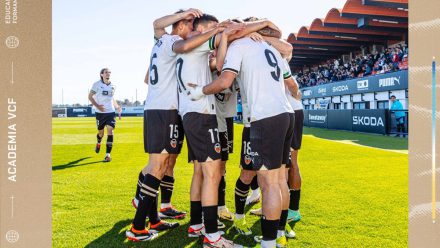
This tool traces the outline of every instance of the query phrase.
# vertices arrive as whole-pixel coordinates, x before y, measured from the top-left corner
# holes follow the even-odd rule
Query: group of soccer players
[[[287,243],[286,237],[296,236],[288,222],[294,223],[300,219],[299,208],[299,199],[301,183],[297,158],[301,143],[303,117],[300,91],[295,80],[291,75],[288,63],[292,54],[292,46],[281,39],[281,30],[270,21],[253,18],[229,20],[220,22],[213,16],[196,9],[187,9],[158,19],[153,23],[156,42],[151,53],[150,64],[145,80],[149,88],[144,110],[144,149],[149,155],[148,164],[140,171],[135,197],[132,202],[136,212],[130,229],[126,231],[127,239],[134,241],[145,241],[154,239],[158,232],[178,227],[178,223],[167,222],[161,219],[178,219],[186,217],[186,213],[175,209],[171,204],[171,197],[174,186],[174,168],[185,134],[188,148],[188,161],[194,165],[190,194],[190,225],[187,236],[192,237],[203,237],[203,247],[236,247],[233,242],[224,238],[220,229],[226,226],[218,219],[234,221],[234,228],[242,235],[252,235],[245,218],[244,205],[259,200],[258,185],[262,193],[262,204],[261,215],[261,236],[254,237],[261,247],[285,247]],[[241,172],[235,186],[235,215],[225,207],[225,188],[226,162],[233,149],[233,117],[236,113],[237,91],[241,95],[243,111],[243,128],[240,166]],[[99,133],[97,138],[100,145],[104,127],[98,126]],[[159,187],[161,192],[161,205],[158,213],[158,199]],[[259,183],[253,187],[253,196],[248,197],[250,186]],[[164,29],[171,25],[173,29],[169,35]],[[91,95],[99,93],[92,88]],[[101,79],[106,75],[101,73]]]

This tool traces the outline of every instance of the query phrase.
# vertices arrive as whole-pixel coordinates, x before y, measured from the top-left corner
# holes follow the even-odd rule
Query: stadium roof
[[[294,68],[302,67],[305,65],[313,65],[325,61],[329,59],[338,57],[349,52],[358,50],[362,46],[366,46],[374,44],[386,45],[391,42],[407,40],[408,32],[408,0],[347,0],[342,9],[331,8],[323,19],[317,18],[308,26],[304,26],[299,29],[297,33],[291,33],[287,39],[293,46],[293,59],[289,62]]]

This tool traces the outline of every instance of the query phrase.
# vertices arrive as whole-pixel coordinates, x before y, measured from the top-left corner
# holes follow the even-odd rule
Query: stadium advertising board
[[[370,110],[307,110],[305,115],[304,126],[325,128],[352,131],[373,133],[386,134],[388,125],[387,116],[388,110],[378,109],[374,109]]]
[[[366,78],[358,79],[347,80],[342,82],[339,82],[311,87],[301,89],[304,99],[342,95],[357,94],[371,92],[375,92],[406,89],[408,88],[408,70],[372,76]]]

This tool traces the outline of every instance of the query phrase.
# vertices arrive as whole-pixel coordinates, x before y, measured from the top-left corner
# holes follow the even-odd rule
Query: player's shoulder
[[[178,35],[175,35],[166,33],[160,37],[159,41],[166,42],[174,42],[178,40],[179,40],[183,39]]]
[[[99,80],[95,82],[94,81],[93,86],[99,86],[101,84],[101,80]]]
[[[231,42],[230,46],[246,46],[250,45],[253,40],[251,38],[247,37],[245,37],[237,39],[232,42]]]

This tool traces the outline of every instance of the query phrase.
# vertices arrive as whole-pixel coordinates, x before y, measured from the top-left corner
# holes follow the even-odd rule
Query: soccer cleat
[[[297,222],[301,220],[301,216],[299,210],[295,211],[290,209],[288,209],[288,214],[287,221],[288,223],[293,222]]]
[[[296,237],[296,235],[295,231],[291,228],[289,224],[286,224],[285,234],[286,238],[288,238],[292,239]]]
[[[157,237],[157,233],[150,232],[149,230],[145,229],[141,231],[135,230],[132,226],[129,231],[128,229],[126,232],[126,237],[130,240],[136,242],[143,241],[147,241],[155,239]]]
[[[186,217],[186,212],[180,211],[171,206],[172,207],[165,208],[161,208],[159,213],[159,217],[163,219],[182,219]]]
[[[175,228],[179,226],[180,224],[177,222],[172,222],[174,223],[163,221],[161,219],[161,221],[153,225],[152,226],[150,222],[149,225],[149,230],[152,232],[159,232]]]
[[[218,210],[218,215],[220,219],[228,221],[232,221],[234,220],[234,216],[232,212],[231,213],[227,207],[222,207],[222,208]]]
[[[285,236],[282,236],[276,239],[276,247],[279,248],[283,248],[287,247],[287,240]],[[262,242],[263,238],[263,236],[254,236],[254,238],[255,242],[260,243]],[[259,247],[261,246],[256,246]]]
[[[256,191],[253,191],[252,194],[251,194],[246,198],[246,202],[245,204],[246,206],[252,204],[254,204],[260,202],[260,198],[261,194],[259,190],[260,189],[256,189]],[[258,193],[255,193],[256,192]]]
[[[223,229],[227,226],[225,224],[218,219],[217,220],[218,229]]]
[[[110,162],[112,160],[109,154],[105,156],[104,161],[105,162]]]
[[[258,216],[261,216],[262,214],[262,208],[258,208],[260,209],[256,209],[250,210],[250,214]]]
[[[241,247],[239,246],[235,246],[233,242],[224,238],[221,235],[217,241],[210,241],[205,235],[203,242],[203,247],[206,248],[228,248]]]
[[[205,235],[205,229],[203,225],[201,228],[197,229],[193,228],[190,226],[189,225],[188,232],[188,237],[192,238],[195,237],[200,237]]]
[[[247,236],[252,234],[252,232],[248,226],[246,221],[245,218],[240,218],[242,219],[235,219],[234,221],[234,225],[233,225],[236,230],[239,234]]]
[[[287,247],[287,241],[286,236],[282,236],[276,239],[276,247],[279,248],[283,248]]]
[[[95,152],[98,153],[100,152],[100,149],[101,143],[97,143],[95,148]]]

